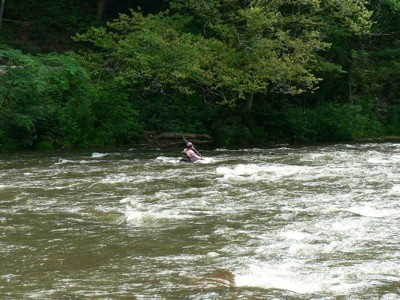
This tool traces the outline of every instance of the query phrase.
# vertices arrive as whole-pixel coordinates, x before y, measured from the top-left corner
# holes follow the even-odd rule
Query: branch
[[[22,21],[7,19],[3,19],[4,22],[18,23],[21,24],[31,24],[38,23],[41,21]]]
[[[0,28],[1,30],[1,26],[3,18],[3,14],[4,10],[5,0],[1,0],[0,7]]]

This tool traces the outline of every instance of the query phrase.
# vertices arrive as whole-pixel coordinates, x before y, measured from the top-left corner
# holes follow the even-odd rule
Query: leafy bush
[[[143,131],[143,127],[138,118],[138,114],[129,101],[128,97],[125,93],[113,91],[102,91],[93,103],[92,109],[95,117],[94,136],[94,144],[100,146],[106,146],[118,144],[128,144],[137,141],[140,137]]]
[[[388,133],[392,135],[400,135],[400,105],[394,105],[388,110],[387,115],[388,129]]]
[[[290,106],[285,108],[284,112],[288,125],[292,132],[292,139],[297,142],[307,142],[314,141],[318,140],[318,132],[316,129],[316,113],[314,110],[301,107],[297,106]]]
[[[141,122],[144,126],[144,130],[159,131],[184,132],[190,132],[203,133],[207,132],[207,124],[211,123],[216,114],[216,109],[206,104],[196,95],[191,95],[191,96],[175,94],[173,96],[165,95],[160,95],[150,96],[144,99],[142,98],[135,98],[134,93],[129,97],[133,107],[138,111]]]
[[[0,109],[4,117],[0,122],[0,127],[17,148],[24,148],[31,147],[44,139],[56,141],[61,138],[60,110],[72,99],[85,96],[84,90],[89,89],[85,83],[89,81],[85,72],[76,60],[67,55],[52,54],[36,56],[26,55],[17,50],[0,47],[0,59],[6,63],[0,82],[0,96],[3,100],[0,104]]]
[[[370,137],[376,137],[384,134],[384,126],[372,112],[365,111],[363,107],[359,105],[343,104],[328,104],[319,104],[315,109],[296,106],[291,106],[285,109],[286,117],[289,125],[293,133],[293,140],[297,142],[324,141],[338,141],[355,140]]]
[[[63,55],[51,54],[36,56],[26,55],[19,51],[1,46],[0,51],[0,60],[6,63],[4,69],[0,74],[0,134],[1,148],[31,148],[37,145],[41,148],[99,145],[106,145],[131,142],[138,138],[141,130],[137,114],[127,99],[125,94],[112,91],[97,90],[78,61],[70,55]]]

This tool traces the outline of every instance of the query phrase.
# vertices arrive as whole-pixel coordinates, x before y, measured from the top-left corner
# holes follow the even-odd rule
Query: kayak
[[[179,162],[192,163],[199,161],[198,159],[192,158],[181,158],[179,161]]]
[[[189,158],[182,158],[178,161],[186,163],[192,163],[196,161],[193,161]]]

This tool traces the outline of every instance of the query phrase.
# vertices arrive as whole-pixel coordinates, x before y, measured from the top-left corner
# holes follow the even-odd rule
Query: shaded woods
[[[4,9],[0,25],[0,150],[58,148],[123,145],[140,143],[146,132],[187,132],[211,135],[218,145],[265,145],[276,142],[350,141],[400,135],[400,2],[391,0],[362,1],[310,0],[295,1],[189,0],[118,1],[114,0],[70,1],[2,1]]]

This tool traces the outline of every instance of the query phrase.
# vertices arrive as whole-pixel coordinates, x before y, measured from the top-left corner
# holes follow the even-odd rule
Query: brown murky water
[[[119,149],[94,152],[42,152],[0,155],[0,299],[63,299],[68,298],[109,299],[311,299],[400,299],[400,144],[381,144],[315,146],[314,147],[201,151],[207,158],[204,162],[193,164],[178,163],[179,151],[165,150],[146,151],[134,149]]]

